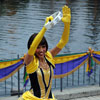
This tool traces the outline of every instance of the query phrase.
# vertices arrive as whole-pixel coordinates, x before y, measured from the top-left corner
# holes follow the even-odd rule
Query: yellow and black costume
[[[45,99],[42,100],[44,100],[47,98],[49,98],[51,100],[55,100],[52,94],[51,89],[53,74],[53,69],[55,66],[54,67],[54,62],[52,57],[50,53],[50,52],[47,51],[46,54],[45,58],[49,66],[49,69],[47,70],[44,69],[39,67],[39,62],[38,57],[37,59],[35,55],[34,58],[34,59],[26,68],[26,70],[29,75],[31,84],[31,89],[30,91],[26,91],[19,100],[25,100],[23,99],[28,100],[41,100],[43,99],[41,98],[45,98]]]
[[[53,69],[55,66],[54,58],[53,58],[51,53],[48,51],[46,51],[45,55],[45,59],[49,66],[50,67],[46,70],[38,66],[41,64],[39,64],[39,60],[37,56],[36,57],[35,52],[44,35],[46,31],[47,30],[45,26],[42,29],[35,38],[32,42],[30,47],[28,51],[28,55],[32,56],[33,58],[33,60],[26,66],[26,70],[29,75],[30,80],[31,84],[31,90],[29,91],[27,91],[22,95],[23,96],[18,99],[21,100],[55,100],[54,96],[52,95],[51,88],[52,81],[53,75]],[[70,13],[70,9],[66,6],[64,6],[63,9],[63,15],[62,20],[64,23],[64,31],[62,35],[61,39],[57,45],[57,47],[61,49],[65,46],[68,41],[69,37],[70,23],[70,17],[71,19]],[[46,23],[50,20],[52,21],[53,20],[52,16],[48,17],[47,16]]]

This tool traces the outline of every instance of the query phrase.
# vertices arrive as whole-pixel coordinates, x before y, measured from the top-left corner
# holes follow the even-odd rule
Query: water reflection
[[[92,5],[90,0],[88,4],[89,5],[91,9],[88,9],[88,26],[87,27],[88,33],[84,35],[86,36],[88,41],[85,42],[91,45],[91,47],[92,47],[97,50],[99,50],[100,48],[98,47],[99,43],[98,45],[100,39],[99,38],[99,32],[100,28],[98,28],[98,24],[100,20],[99,19],[100,15],[99,10],[100,12],[100,8],[99,4],[100,4],[99,0],[94,0],[94,2],[92,2]]]
[[[99,36],[100,26],[99,22],[100,20],[100,1],[98,0],[73,0],[14,0],[2,0],[0,3],[0,59],[11,58],[16,58],[18,53],[21,56],[23,56],[26,51],[27,53],[27,41],[30,35],[35,32],[39,32],[41,29],[45,21],[45,18],[50,15],[56,11],[61,10],[61,7],[66,4],[70,6],[72,13],[71,11],[72,17],[71,22],[70,37],[69,42],[61,52],[62,53],[63,53],[84,52],[88,50],[88,47],[92,47],[95,50],[100,50],[100,46],[99,48],[100,42],[100,38],[99,40],[100,34]],[[53,48],[56,45],[60,38],[63,28],[63,23],[59,23],[59,24],[55,26],[52,30],[48,30],[46,34],[45,35],[48,41],[49,45],[49,49]]]
[[[79,48],[79,51],[86,51],[84,50],[88,49],[89,46],[95,49],[95,50],[99,50],[100,48],[98,46],[99,44],[98,40],[99,42],[98,36],[99,38],[99,33],[98,35],[99,31],[97,30],[100,30],[100,26],[98,29],[98,22],[100,21],[99,17],[100,15],[98,14],[100,11],[100,7],[99,9],[100,5],[99,0],[93,1],[89,0],[91,1],[88,0],[84,1],[76,0],[79,2],[73,2],[71,3],[72,13],[72,24],[73,24],[71,28],[72,30],[70,31],[74,34],[71,35],[73,36],[71,40],[73,43],[73,38],[75,39],[75,43],[74,48],[77,47]],[[80,43],[81,45],[78,44]],[[74,50],[76,51],[75,48]],[[76,37],[75,35],[76,33]],[[76,44],[77,42],[77,46]]]

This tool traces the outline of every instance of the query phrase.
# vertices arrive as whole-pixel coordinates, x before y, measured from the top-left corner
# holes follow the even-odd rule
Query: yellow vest
[[[37,69],[39,65],[39,61],[37,57],[34,55],[33,57],[33,61],[31,61],[31,63],[26,66],[26,70],[28,74],[34,73]],[[50,52],[48,50],[45,55],[46,59],[53,65],[54,68],[55,66],[55,62]]]

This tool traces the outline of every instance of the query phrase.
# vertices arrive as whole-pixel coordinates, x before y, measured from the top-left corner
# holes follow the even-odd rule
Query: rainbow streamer
[[[69,75],[74,72],[82,66],[88,59],[88,55],[85,55],[76,59],[71,60],[63,63],[56,64],[56,66],[54,70],[54,78],[61,78],[66,76]]]
[[[7,79],[17,72],[19,69],[23,67],[23,60],[20,60],[18,59],[16,60],[7,61],[3,62],[5,61],[0,61],[0,81],[3,81]]]
[[[89,54],[89,58],[87,64],[87,70],[89,78],[90,76],[93,72],[93,68],[92,68],[94,64],[93,63],[93,59]]]
[[[86,71],[88,72],[88,76],[90,76],[93,72],[93,64],[94,66],[93,61],[94,61],[99,64],[100,64],[100,51],[90,51],[88,52],[82,53],[68,54],[58,55],[54,58],[55,62],[55,66],[56,66],[54,70],[54,78],[62,78],[66,76],[71,74],[81,67],[84,63],[87,63],[87,67]],[[0,81],[3,81],[7,79],[13,75],[15,73],[21,68],[24,66],[23,61],[23,59],[19,58],[21,59],[14,59],[5,61],[4,59],[4,61],[0,61]],[[26,86],[29,80],[29,77],[27,73],[26,72],[25,70],[24,79],[24,87]]]
[[[26,87],[26,85],[27,85],[29,80],[29,76],[26,71],[26,66],[24,69],[24,87]]]

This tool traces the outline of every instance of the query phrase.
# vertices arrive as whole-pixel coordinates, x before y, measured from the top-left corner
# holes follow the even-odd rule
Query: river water
[[[70,35],[68,44],[66,45],[60,53],[60,54],[69,53],[77,53],[84,52],[88,51],[88,47],[90,47],[96,51],[100,51],[100,4],[100,0],[1,0],[0,5],[0,60],[7,59],[12,59],[17,57],[17,55],[23,56],[27,51],[27,42],[29,38],[32,33],[38,33],[42,28],[45,22],[45,18],[49,16],[55,12],[61,10],[63,5],[68,4],[68,5],[71,9],[71,18]],[[45,36],[47,39],[49,45],[49,49],[53,48],[58,42],[60,38],[63,31],[63,27],[64,27],[62,22],[59,22],[58,24],[51,29],[46,32]],[[1,83],[2,89],[3,91],[4,84],[5,83]]]
[[[39,32],[43,26],[45,22],[45,18],[50,15],[59,10],[61,10],[61,7],[66,4],[68,4],[71,9],[71,20],[70,35],[68,44],[63,49],[60,53],[75,53],[86,52],[88,49],[88,47],[92,47],[95,51],[100,50],[100,25],[100,1],[98,0],[2,0],[2,1],[0,4],[0,59],[9,59],[16,58],[18,54],[21,56],[23,56],[27,51],[27,42],[29,38],[29,36],[33,33]],[[59,23],[51,29],[46,32],[45,36],[47,39],[49,45],[49,49],[53,48],[58,42],[61,36],[63,29],[63,23],[61,22]]]

